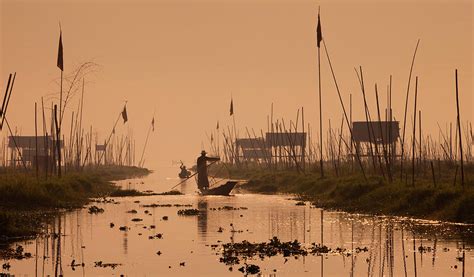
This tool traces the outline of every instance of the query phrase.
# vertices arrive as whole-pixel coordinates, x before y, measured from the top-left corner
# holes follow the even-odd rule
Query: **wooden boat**
[[[225,184],[215,187],[204,190],[201,191],[201,195],[215,195],[228,196],[234,187],[237,185],[238,181],[227,181]]]

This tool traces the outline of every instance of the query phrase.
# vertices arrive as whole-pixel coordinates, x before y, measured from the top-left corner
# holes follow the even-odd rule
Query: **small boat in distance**
[[[178,175],[180,179],[186,179],[190,177],[191,175],[191,171],[187,170],[186,166],[181,162],[180,168],[181,170]]]
[[[234,181],[230,180],[224,184],[219,186],[206,189],[200,191],[201,195],[214,195],[229,196],[230,193],[234,188],[237,185],[238,181]]]

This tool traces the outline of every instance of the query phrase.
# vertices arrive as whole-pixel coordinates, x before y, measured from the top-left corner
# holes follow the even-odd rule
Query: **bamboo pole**
[[[346,120],[349,130],[351,137],[351,144],[354,143],[352,130],[345,108],[339,88],[335,75],[329,55],[325,41],[326,40],[322,40],[326,54],[330,67],[333,78],[336,88],[340,102],[341,106],[343,110],[344,116]],[[366,175],[365,172],[364,167],[360,158],[359,152],[357,147],[355,147],[356,149],[356,157],[358,161],[360,167],[365,180],[366,181],[368,180]]]
[[[413,135],[412,154],[412,186],[415,186],[415,164],[416,156],[415,152],[416,148],[416,115],[417,107],[418,81],[418,76],[416,76],[415,83],[415,93],[414,106],[413,131]]]
[[[465,180],[464,177],[464,172],[463,153],[462,139],[461,130],[461,122],[460,115],[459,98],[458,81],[458,77],[457,68],[455,71],[456,92],[456,98],[457,114],[457,118],[458,132],[460,153],[461,173],[461,184],[464,189]]]
[[[401,147],[400,168],[400,178],[402,181],[403,175],[403,169],[404,149],[405,140],[406,120],[407,114],[408,102],[410,87],[412,72],[418,47],[420,40],[418,39],[412,60],[408,81],[406,97],[405,106],[404,118],[404,122],[402,138]]]
[[[35,160],[36,174],[36,178],[38,182],[39,180],[39,176],[38,159],[38,142],[37,125],[37,104],[35,101],[35,153]]]

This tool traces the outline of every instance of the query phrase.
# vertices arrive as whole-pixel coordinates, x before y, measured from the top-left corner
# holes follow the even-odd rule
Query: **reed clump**
[[[71,172],[64,174],[61,178],[53,177],[46,179],[36,178],[36,176],[19,172],[8,172],[1,175],[0,180],[0,240],[8,240],[13,237],[21,237],[33,235],[53,216],[57,214],[60,209],[70,209],[82,207],[92,198],[109,196],[121,190],[110,181],[146,175],[150,172],[146,169],[136,167],[116,166],[109,166],[105,167],[94,167],[86,168],[80,172]]]

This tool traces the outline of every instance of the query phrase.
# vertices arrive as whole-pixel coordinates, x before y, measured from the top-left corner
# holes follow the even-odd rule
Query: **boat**
[[[216,187],[210,188],[206,190],[201,190],[201,195],[214,195],[229,196],[230,193],[234,188],[237,185],[238,181],[233,181],[229,180],[224,184]]]
[[[187,170],[186,166],[181,161],[180,170],[181,170],[178,175],[180,179],[186,179],[190,177],[191,175],[191,171]]]
[[[186,179],[190,177],[191,176],[191,172],[188,170],[184,171],[182,171],[178,174],[179,178],[184,179]]]

